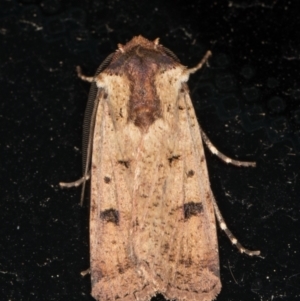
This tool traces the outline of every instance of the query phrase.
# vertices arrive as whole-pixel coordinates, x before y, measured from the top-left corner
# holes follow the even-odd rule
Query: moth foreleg
[[[86,76],[83,74],[82,73],[81,67],[79,66],[77,66],[76,69],[78,77],[84,81],[90,82],[90,83],[94,82],[94,77],[90,77]]]
[[[236,246],[238,250],[242,253],[244,253],[250,256],[256,256],[260,255],[260,251],[256,250],[257,251],[252,251],[245,248],[239,243],[237,239],[228,228],[221,213],[215,200],[213,194],[212,196],[212,200],[214,208],[215,214],[217,218],[220,228],[223,230],[228,237],[232,243],[232,244]]]
[[[209,58],[212,54],[211,51],[207,51],[203,58],[202,59],[195,67],[187,69],[186,69],[185,73],[189,75],[194,73],[200,69],[201,69],[203,65],[207,62]]]
[[[225,155],[219,151],[218,150],[211,142],[204,132],[203,132],[201,128],[201,133],[203,141],[211,152],[216,155],[223,161],[227,163],[229,163],[233,165],[247,167],[254,167],[256,166],[256,162],[241,161],[233,159]]]

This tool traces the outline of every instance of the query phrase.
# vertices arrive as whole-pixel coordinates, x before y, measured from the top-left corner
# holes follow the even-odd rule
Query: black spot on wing
[[[193,261],[192,261],[191,257],[186,258],[188,259],[183,258],[185,259],[180,259],[179,262],[181,265],[184,265],[184,267],[188,268],[192,266],[193,265]]]
[[[189,170],[187,173],[187,177],[193,177],[195,173],[195,171],[193,170]]]
[[[180,155],[173,155],[173,156],[168,158],[169,164],[170,167],[174,165],[176,161],[178,161],[180,159]]]
[[[111,178],[106,176],[105,178],[104,176],[104,181],[107,185],[108,184],[111,182]]]
[[[184,219],[188,219],[193,216],[196,216],[203,212],[203,208],[202,203],[198,202],[199,203],[192,202],[190,202],[183,205],[184,213]]]
[[[120,160],[117,162],[127,168],[131,167],[130,166],[130,162],[125,160]]]
[[[105,210],[100,212],[100,219],[108,223],[109,222],[114,223],[116,225],[120,224],[119,223],[119,212],[117,210],[113,209],[107,209]]]

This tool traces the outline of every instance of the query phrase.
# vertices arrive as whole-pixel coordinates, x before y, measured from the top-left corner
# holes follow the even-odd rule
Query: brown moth
[[[84,177],[73,183],[60,183],[64,188],[84,184],[91,176],[90,235],[90,270],[92,282],[92,295],[96,300],[111,301],[119,299],[125,301],[148,301],[159,292],[168,299],[208,301],[215,299],[221,289],[218,248],[215,217],[234,245],[241,251],[249,255],[259,255],[259,251],[251,251],[244,248],[227,228],[211,191],[202,140],[212,152],[226,162],[239,166],[255,166],[254,162],[243,162],[230,159],[218,151],[211,143],[198,124],[187,86],[189,75],[199,70],[211,55],[209,50],[197,66],[189,69],[179,63],[178,59],[171,51],[159,44],[158,39],[152,42],[138,35],[125,45],[118,45],[118,50],[107,58],[99,68],[94,77],[87,77],[78,72],[80,78],[92,83],[84,125]]]

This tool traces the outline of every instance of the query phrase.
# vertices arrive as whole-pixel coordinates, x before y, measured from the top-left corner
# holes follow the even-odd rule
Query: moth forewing
[[[215,299],[221,288],[215,215],[233,243],[240,249],[250,255],[257,255],[257,253],[244,249],[227,228],[216,204],[210,186],[200,129],[193,107],[186,82],[189,76],[201,68],[211,54],[209,50],[197,67],[189,69],[183,66],[172,52],[159,44],[157,39],[152,42],[138,35],[125,45],[118,45],[119,49],[110,58],[105,68],[92,79],[81,74],[82,79],[95,82],[99,90],[94,124],[91,124],[92,142],[91,180],[90,245],[92,295],[96,300],[107,301],[120,299],[146,301],[159,292],[169,299],[210,301]],[[231,159],[217,151],[204,134],[204,141],[213,152],[226,162],[251,167],[251,162],[242,163]]]

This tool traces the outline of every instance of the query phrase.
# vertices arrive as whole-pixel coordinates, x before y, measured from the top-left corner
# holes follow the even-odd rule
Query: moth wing
[[[132,301],[132,296],[134,292],[130,288],[134,289],[140,287],[140,278],[135,271],[134,260],[130,257],[131,251],[128,243],[130,234],[131,217],[130,213],[132,209],[130,192],[126,180],[131,181],[124,174],[127,168],[119,153],[118,137],[112,110],[109,104],[110,99],[104,97],[104,92],[98,94],[100,98],[95,124],[92,156],[91,177],[91,199],[90,222],[90,264],[92,284],[92,296],[97,300],[114,300],[119,299]]]
[[[165,294],[167,298],[181,300],[205,300],[209,301],[214,299],[221,289],[221,285],[219,277],[219,259],[215,217],[212,199],[213,197],[210,186],[204,151],[199,127],[194,109],[189,94],[187,86],[183,84],[183,88],[179,94],[178,105],[178,122],[180,125],[181,137],[182,166],[182,170],[177,172],[183,174],[183,203],[180,210],[181,216],[178,221],[174,226],[176,230],[176,241],[173,255],[170,251],[169,259],[172,264],[170,271],[167,290]],[[165,194],[171,194],[174,188],[179,186],[180,182],[176,185],[168,186]],[[171,261],[177,256],[176,265]]]
[[[144,135],[124,148],[132,149],[127,152],[134,154],[134,163],[131,167],[134,174],[131,185],[133,189],[131,197],[132,205],[132,234],[129,239],[136,262],[136,272],[141,275],[142,289],[136,289],[135,297],[139,300],[146,300],[157,292],[164,294],[167,299],[188,300],[201,300],[210,301],[214,299],[221,289],[221,285],[219,277],[219,260],[214,211],[211,192],[200,132],[196,116],[188,92],[187,87],[184,83],[180,93],[172,85],[167,89],[169,97],[160,96],[161,101],[171,101],[164,106],[165,110],[164,118],[155,121]],[[175,89],[175,94],[172,98],[171,89]]]

